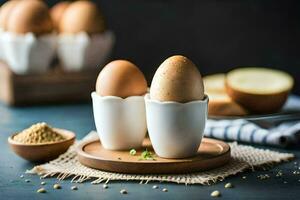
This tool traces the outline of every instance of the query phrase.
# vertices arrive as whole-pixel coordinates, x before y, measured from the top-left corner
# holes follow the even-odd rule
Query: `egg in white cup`
[[[60,18],[58,29],[59,33],[58,38],[58,57],[62,65],[62,68],[66,71],[79,71],[94,68],[105,63],[109,56],[113,47],[115,39],[114,34],[110,31],[106,30],[104,19],[100,10],[94,2],[90,1],[75,1],[64,6],[65,8]],[[55,14],[53,10],[53,15]]]
[[[94,118],[96,127],[101,143],[105,149],[114,150],[128,150],[141,147],[147,131],[144,95],[147,91],[147,83],[143,74],[135,65],[125,60],[118,60],[109,63],[103,68],[98,77],[96,85],[96,92],[92,92],[93,108]]]
[[[154,150],[158,156],[165,158],[177,159],[191,157],[196,155],[203,137],[208,111],[208,97],[204,93],[202,78],[197,68],[190,60],[183,56],[172,56],[164,61],[155,73],[150,89],[150,93],[145,96],[147,126],[150,139]]]
[[[1,43],[4,54],[3,56],[8,65],[14,73],[18,74],[39,73],[43,73],[48,70],[55,54],[56,41],[56,37],[53,33],[53,26],[47,5],[43,1],[30,0],[25,1],[13,1],[15,3],[5,20],[4,32],[1,35]]]

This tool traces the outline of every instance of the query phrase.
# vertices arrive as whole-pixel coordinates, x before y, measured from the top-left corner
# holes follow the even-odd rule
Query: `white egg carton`
[[[107,59],[113,47],[115,40],[114,34],[110,30],[100,34],[89,35],[84,32],[76,34],[63,34],[59,35],[58,40],[58,57],[62,66],[64,70],[69,71],[80,71],[84,69],[96,68],[103,64]]]
[[[87,69],[97,68],[106,62],[112,50],[115,40],[114,34],[110,31],[100,34],[96,34],[91,36],[84,32],[73,35],[58,35],[54,33],[38,36],[36,36],[32,33],[22,34],[18,34],[7,32],[0,30],[0,60],[6,62],[12,71],[16,74],[29,74],[44,73],[49,70],[51,64],[56,54],[58,55],[60,64],[64,71],[79,71]]]
[[[8,65],[13,72],[17,74],[40,73],[45,73],[48,69],[55,55],[56,43],[56,35],[53,33],[44,35],[37,37],[32,33],[23,34],[23,35],[7,32],[1,32],[1,50],[3,51],[2,58]]]

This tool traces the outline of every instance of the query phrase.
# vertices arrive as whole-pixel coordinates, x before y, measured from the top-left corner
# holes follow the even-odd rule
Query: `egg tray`
[[[8,105],[17,106],[52,103],[66,103],[87,101],[91,99],[90,94],[94,89],[97,76],[100,70],[89,70],[77,72],[65,72],[58,66],[52,67],[46,74],[15,75],[4,62],[0,62],[0,101],[1,101]]]

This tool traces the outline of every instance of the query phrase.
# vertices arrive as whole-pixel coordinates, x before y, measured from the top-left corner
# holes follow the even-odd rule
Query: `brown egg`
[[[99,75],[96,84],[96,93],[102,96],[116,96],[124,98],[131,96],[139,96],[144,95],[147,91],[147,83],[145,78],[143,74],[136,65],[128,61],[124,60],[115,60],[106,65],[102,70]]]
[[[151,99],[162,101],[172,101],[179,102],[183,103],[198,100],[202,100],[204,97],[204,88],[202,78],[200,73],[195,65],[192,61],[185,57],[180,55],[176,55],[168,58],[160,65],[155,74],[152,81],[150,89],[150,95]]]
[[[100,33],[104,31],[105,29],[104,21],[103,17],[96,4],[90,1],[77,1],[68,6],[68,7],[65,11],[62,17],[60,22],[59,27],[60,32],[71,34],[75,34],[81,32],[86,32],[90,34]]]
[[[42,1],[38,0],[26,0],[22,1],[21,1],[16,5],[7,22],[7,31],[16,33],[20,34],[24,34],[30,32],[31,32],[37,35],[48,33],[53,31],[53,26],[52,22],[47,5]]]
[[[8,18],[10,15],[13,9],[19,2],[18,0],[12,0],[8,1],[1,6],[0,13],[0,29],[1,27],[4,31],[6,29],[6,25]]]
[[[64,12],[66,9],[71,3],[72,2],[66,1],[62,1],[58,3],[53,6],[50,10],[50,14],[54,25],[56,29],[58,29],[60,21],[62,17]]]

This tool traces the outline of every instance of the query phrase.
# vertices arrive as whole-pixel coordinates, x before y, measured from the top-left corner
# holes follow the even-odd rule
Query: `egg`
[[[61,32],[69,34],[74,34],[82,32],[85,32],[89,34],[94,34],[103,32],[105,29],[105,25],[103,17],[101,13],[96,4],[90,1],[77,1],[68,6],[68,7],[63,14],[59,26],[60,33]]]
[[[143,74],[136,65],[126,60],[116,60],[107,64],[102,70],[99,75],[97,79],[96,86],[96,93],[101,96],[116,96],[124,98],[131,96],[139,96],[144,95],[147,91],[147,83],[145,78]]]
[[[71,3],[72,2],[66,1],[62,1],[58,3],[53,6],[50,10],[50,14],[54,25],[56,29],[58,28],[59,24],[60,21],[62,17],[64,12]]]
[[[8,1],[1,6],[0,13],[0,29],[1,27],[4,31],[6,29],[6,25],[8,18],[10,15],[13,9],[19,2],[18,0],[12,0]]]
[[[183,103],[198,100],[202,100],[204,97],[204,88],[202,79],[201,75],[196,66],[192,61],[185,57],[180,55],[176,55],[166,59],[159,67],[155,73],[151,84],[150,91],[150,98],[155,100],[162,101],[173,101]]]
[[[51,32],[52,32],[53,28],[52,20],[51,19],[47,5],[42,1],[38,0],[23,0],[25,1],[20,1],[14,8],[8,19],[7,24],[7,31],[12,32],[19,34],[24,34],[30,32],[31,32],[37,35],[45,34]]]

